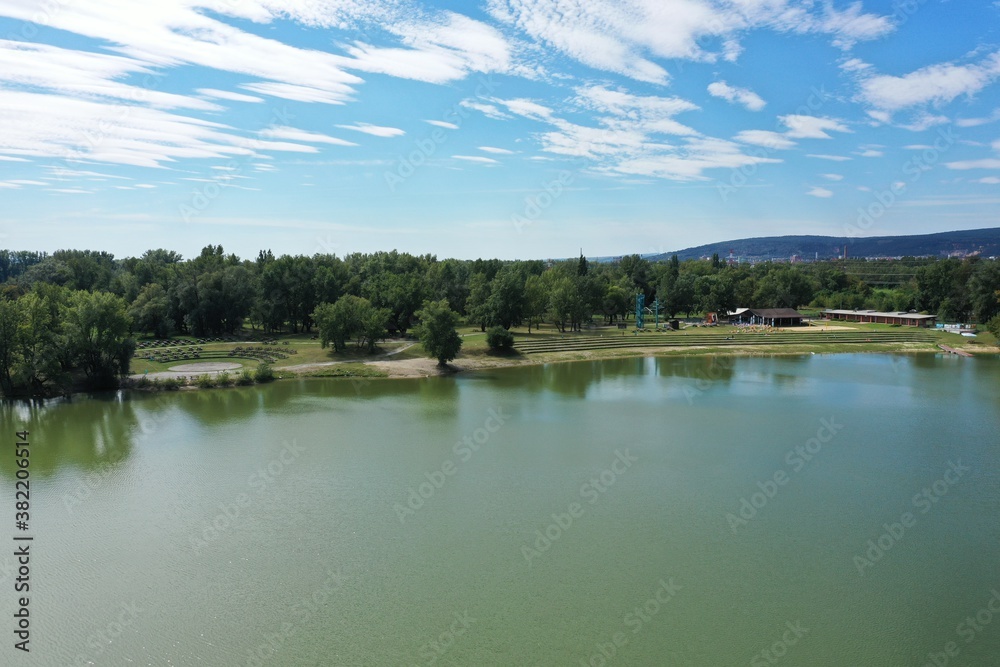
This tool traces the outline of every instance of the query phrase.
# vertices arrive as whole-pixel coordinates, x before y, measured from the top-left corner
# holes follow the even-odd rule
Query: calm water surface
[[[8,626],[0,665],[699,665],[921,666],[950,648],[952,665],[994,665],[1000,655],[1000,393],[1000,359],[932,356],[838,355],[726,360],[704,358],[634,359],[510,369],[466,377],[364,382],[317,380],[285,381],[261,388],[93,397],[41,404],[3,404],[0,416],[9,442],[16,427],[31,430],[32,652],[26,657],[13,652],[13,548],[0,555],[0,599]],[[14,464],[11,452],[0,457],[2,512],[13,533]]]

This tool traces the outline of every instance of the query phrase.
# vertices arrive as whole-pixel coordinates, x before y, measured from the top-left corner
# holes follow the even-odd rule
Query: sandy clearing
[[[204,372],[233,370],[242,368],[241,364],[229,362],[198,362],[200,363],[184,364],[169,367],[168,370],[172,372],[186,373],[195,372]]]

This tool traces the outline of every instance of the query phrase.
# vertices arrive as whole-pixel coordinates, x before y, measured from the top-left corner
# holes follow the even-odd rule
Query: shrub
[[[510,331],[500,326],[494,326],[487,330],[487,344],[491,350],[507,350],[512,349],[514,342],[514,336]]]
[[[183,383],[177,378],[170,377],[163,380],[161,384],[162,388],[169,391],[176,391],[181,387]]]
[[[251,370],[247,368],[244,368],[236,380],[236,384],[239,385],[244,386],[253,384],[254,380],[253,374]]]
[[[217,385],[223,387],[230,386],[233,381],[232,377],[227,371],[222,371],[217,375],[216,379]]]
[[[211,388],[215,386],[215,380],[210,374],[204,374],[200,375],[196,378],[196,383],[197,387],[202,388]]]
[[[1000,341],[1000,315],[996,315],[991,319],[987,322],[986,326],[987,330],[991,333]]]
[[[255,371],[254,378],[258,383],[266,383],[274,380],[275,376],[272,367],[266,363],[261,363]]]
[[[135,388],[144,389],[150,387],[152,384],[151,379],[144,375],[137,380],[135,384]]]

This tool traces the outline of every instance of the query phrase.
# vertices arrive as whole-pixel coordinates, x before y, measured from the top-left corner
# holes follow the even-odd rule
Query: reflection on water
[[[136,403],[123,399],[117,394],[95,394],[72,398],[20,401],[0,401],[0,422],[6,427],[29,431],[30,441],[40,445],[31,448],[31,476],[46,477],[61,467],[75,468],[84,472],[123,462],[130,456],[139,422]],[[7,479],[13,479],[17,469],[13,456],[0,456],[0,471]]]
[[[258,662],[270,665],[426,665],[420,650],[466,611],[477,621],[436,663],[483,666],[532,664],[745,665],[775,644],[789,621],[811,629],[780,664],[817,666],[925,664],[927,654],[955,640],[955,624],[982,607],[1000,576],[1000,477],[1000,359],[899,355],[806,355],[790,357],[660,357],[520,367],[431,379],[381,380],[300,379],[247,388],[74,397],[70,400],[0,404],[1,421],[32,431],[32,520],[45,547],[37,552],[39,632],[49,643],[32,653],[32,665],[103,664],[252,664],[247,649],[263,645]],[[862,578],[852,559],[913,504],[913,495],[942,477],[951,460],[970,469]],[[600,652],[666,578],[683,587],[607,660]],[[88,639],[134,602],[143,610],[119,638],[89,650]],[[963,652],[964,664],[989,664],[1000,652],[1000,633],[983,632]],[[344,576],[273,648],[268,642],[330,576],[328,570]],[[819,434],[824,420],[841,426],[803,466],[788,457]],[[745,498],[753,498],[755,513],[734,533],[726,515],[742,511]],[[0,457],[0,493],[12,494],[12,457]],[[526,544],[541,552],[528,565],[521,547]],[[583,509],[568,523],[571,502]],[[0,583],[8,565],[0,555]]]

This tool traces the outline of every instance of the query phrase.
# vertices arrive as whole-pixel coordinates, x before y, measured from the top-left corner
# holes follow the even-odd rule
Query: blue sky
[[[153,4],[120,0],[0,1],[0,247],[51,251],[60,248],[99,248],[123,257],[161,246],[191,256],[209,242],[248,258],[262,248],[293,254],[390,250],[458,257],[534,258],[660,252],[731,238],[780,234],[888,235],[995,226],[1000,196],[1000,4],[978,0],[821,1],[763,0],[509,0],[418,2],[400,0],[159,0]]]

